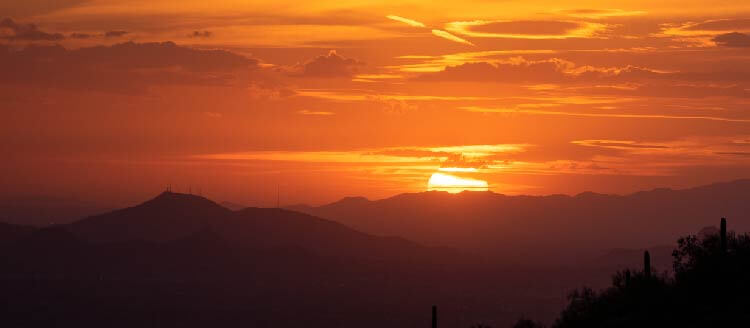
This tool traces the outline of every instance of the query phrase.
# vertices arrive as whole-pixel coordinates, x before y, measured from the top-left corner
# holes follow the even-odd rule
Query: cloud
[[[514,114],[542,115],[559,116],[585,117],[602,118],[617,118],[640,119],[660,119],[683,120],[698,120],[743,123],[750,123],[750,119],[730,118],[715,116],[685,115],[651,114],[635,114],[612,112],[608,113],[600,112],[577,112],[553,110],[523,109],[525,108],[493,108],[474,106],[466,106],[461,108],[470,112],[489,113]]]
[[[717,20],[710,20],[699,22],[670,23],[662,24],[661,29],[661,34],[668,36],[688,37],[715,36],[722,34],[728,34],[734,32],[742,32],[746,33],[750,32],[750,19],[719,19]]]
[[[82,33],[74,32],[76,33],[72,33],[68,36],[72,39],[87,39],[92,37],[92,35],[87,33]]]
[[[34,24],[22,24],[16,23],[12,18],[7,18],[0,20],[0,39],[34,41],[58,41],[64,39],[63,35],[59,33],[50,33],[42,31]]]
[[[432,34],[438,37],[446,39],[455,42],[472,46],[475,45],[471,42],[448,32],[440,29],[434,29],[430,28]],[[419,27],[427,29],[428,27],[424,24],[420,22],[406,18],[398,16],[392,15],[387,15],[386,18],[404,23],[414,27]]]
[[[328,116],[333,115],[336,113],[329,111],[317,111],[305,110],[301,110],[296,112],[299,114],[304,115],[323,116]]]
[[[171,42],[155,43],[137,43],[130,42],[107,46],[100,46],[71,50],[58,46],[31,46],[18,50],[0,47],[0,83],[7,84],[27,83],[36,86],[67,88],[86,88],[122,92],[142,91],[150,86],[159,85],[247,85],[259,79],[265,83],[270,84],[259,75],[260,67],[258,60],[221,50],[199,50],[177,45]]]
[[[570,143],[583,146],[596,147],[615,149],[659,149],[670,148],[666,145],[648,144],[640,143],[635,141],[625,140],[577,140]]]
[[[358,73],[358,68],[365,65],[363,62],[350,58],[346,58],[338,54],[335,50],[331,50],[327,55],[320,55],[305,63],[292,68],[292,76],[325,78],[346,77],[351,77]]]
[[[0,1],[0,12],[8,15],[17,17],[24,16],[30,16],[48,13],[82,4],[91,0],[29,0],[15,1],[9,0],[7,1]]]
[[[715,154],[722,155],[728,155],[746,157],[750,157],[750,152],[715,152]]]
[[[447,66],[443,69],[435,72],[426,72],[414,78],[415,80],[430,81],[468,81],[510,83],[558,84],[571,83],[580,83],[580,85],[567,85],[568,88],[580,88],[589,82],[592,91],[598,93],[615,91],[619,93],[628,92],[643,92],[640,86],[646,85],[650,88],[671,85],[674,90],[687,90],[692,86],[727,95],[748,96],[747,86],[736,84],[750,82],[750,75],[745,69],[702,71],[666,71],[633,65],[606,67],[577,64],[561,58],[529,59],[522,57],[513,57],[494,60],[484,59],[453,66]]]
[[[561,13],[570,16],[579,18],[598,19],[613,17],[634,16],[646,14],[646,11],[630,11],[618,9],[573,9],[571,10],[563,10],[559,12]]]
[[[710,20],[698,23],[689,23],[685,25],[684,30],[699,31],[717,31],[740,30],[746,30],[750,29],[750,19],[722,19],[718,20]]]
[[[500,63],[478,62],[446,67],[443,71],[421,75],[418,79],[425,80],[477,81],[513,81],[517,82],[532,81],[538,81],[557,82],[564,79],[564,74],[559,66],[563,62],[549,61],[533,61],[525,61],[514,63]]]
[[[394,15],[387,15],[386,18],[404,23],[414,27],[426,27],[426,25],[420,22],[410,19]]]
[[[452,41],[472,46],[474,46],[475,45],[471,42],[445,31],[441,30],[433,29],[432,32],[433,35]]]
[[[451,22],[445,25],[447,30],[458,34],[474,37],[493,38],[547,39],[586,38],[597,37],[608,30],[609,26],[605,24],[579,21],[531,20],[505,20],[489,21],[478,20],[474,21],[465,21]]]
[[[718,46],[731,47],[750,47],[750,35],[736,32],[729,33],[723,34],[717,36],[712,39]]]
[[[121,30],[111,30],[113,31],[108,31],[104,33],[104,36],[108,38],[116,38],[121,37],[129,33],[129,32]]]
[[[205,31],[199,31],[197,30],[187,36],[194,38],[209,38],[213,36],[213,34],[211,31],[203,30]]]

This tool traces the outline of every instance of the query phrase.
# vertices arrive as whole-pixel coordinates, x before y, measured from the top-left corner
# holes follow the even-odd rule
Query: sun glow
[[[428,190],[433,191],[445,191],[451,193],[458,193],[465,190],[476,191],[488,191],[488,184],[486,181],[468,178],[464,178],[444,173],[434,173],[430,178],[428,182]]]

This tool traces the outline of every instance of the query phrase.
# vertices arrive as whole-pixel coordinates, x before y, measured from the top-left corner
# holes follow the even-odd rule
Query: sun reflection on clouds
[[[445,191],[451,193],[458,193],[464,191],[489,191],[489,186],[487,181],[461,177],[449,174],[441,173],[433,173],[428,182],[428,191]]]

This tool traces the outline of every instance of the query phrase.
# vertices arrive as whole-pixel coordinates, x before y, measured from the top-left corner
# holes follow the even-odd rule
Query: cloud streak
[[[459,21],[446,24],[446,30],[466,36],[485,38],[550,39],[585,38],[594,38],[607,31],[609,27],[605,24],[579,21],[542,21],[520,20],[516,21],[508,20],[489,21],[479,20],[473,21]]]
[[[436,29],[432,29],[431,31],[433,35],[446,39],[451,41],[468,45],[473,46],[475,45],[473,43],[469,41],[454,35],[448,32],[441,30]]]
[[[413,27],[417,27],[421,28],[430,29],[431,33],[435,36],[451,41],[471,46],[475,46],[472,42],[440,29],[436,29],[428,27],[423,23],[418,21],[394,15],[387,15],[386,18],[400,22],[404,23]]]
[[[64,39],[64,36],[60,33],[49,33],[41,30],[34,24],[20,24],[9,18],[0,20],[0,39],[32,41],[59,41]]]
[[[418,21],[398,16],[394,15],[387,15],[386,18],[400,22],[401,22],[414,27],[426,27],[426,25]]]
[[[750,119],[740,119],[710,116],[688,116],[657,114],[636,114],[614,113],[593,113],[575,112],[559,111],[528,109],[502,108],[491,108],[472,106],[459,107],[470,112],[489,113],[518,114],[562,116],[587,117],[612,118],[652,119],[664,119],[687,120],[701,120],[727,122],[750,123]]]

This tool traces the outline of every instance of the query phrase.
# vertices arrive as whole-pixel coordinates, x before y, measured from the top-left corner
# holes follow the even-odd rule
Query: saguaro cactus
[[[651,266],[650,255],[648,251],[645,251],[644,254],[644,274],[646,278],[650,278],[651,276]]]
[[[721,218],[720,231],[720,233],[721,249],[723,253],[726,253],[727,249],[727,239],[726,222],[726,218]]]
[[[625,286],[628,287],[630,286],[631,274],[630,270],[628,269],[626,269],[624,275],[625,273]]]
[[[437,328],[437,307],[433,305],[432,308],[432,328]]]

